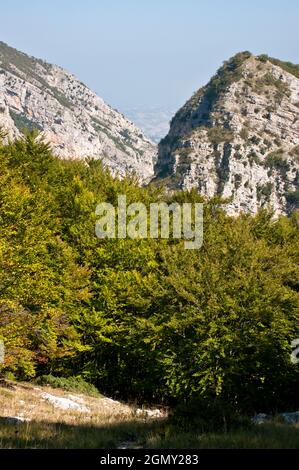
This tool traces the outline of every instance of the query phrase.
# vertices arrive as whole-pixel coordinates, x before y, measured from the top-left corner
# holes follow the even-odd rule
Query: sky
[[[248,50],[255,54],[265,53],[281,59],[299,63],[299,0],[42,0],[12,0],[1,1],[0,10],[1,27],[0,40],[29,54],[64,67],[96,92],[116,109],[134,108],[165,107],[178,108],[201,86],[206,83],[224,61],[239,51]]]

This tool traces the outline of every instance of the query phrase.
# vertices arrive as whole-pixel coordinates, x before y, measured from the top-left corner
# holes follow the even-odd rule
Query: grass
[[[234,134],[231,130],[223,128],[219,126],[216,126],[209,129],[207,134],[209,139],[213,144],[217,144],[217,145],[223,142],[230,142],[233,140]]]
[[[35,384],[6,382],[0,388],[0,448],[116,448],[123,442],[137,442],[138,438],[145,440],[146,432],[153,432],[156,427],[161,425],[161,420],[157,422],[149,419],[146,423],[144,415],[137,416],[135,407],[112,401],[104,397],[96,397],[80,393],[76,393],[47,386],[37,386]],[[72,409],[64,410],[56,407],[43,398],[43,392],[63,398],[70,398],[74,396],[84,401],[84,405],[90,409],[89,413]],[[7,417],[19,417],[32,420],[27,422],[12,424],[8,422]]]
[[[179,432],[175,429],[167,428],[165,434],[153,433],[148,437],[144,447],[160,449],[166,448],[201,449],[293,449],[299,449],[299,427],[278,423],[271,424],[256,425],[249,429],[238,430],[226,433],[211,433],[201,434],[186,432]]]
[[[106,423],[95,425],[72,425],[61,422],[57,423],[38,422],[24,423],[14,426],[6,424],[0,418],[0,448],[15,448],[72,449],[76,448],[87,449],[94,449],[117,448],[124,443],[128,446],[138,447],[137,440],[146,440],[146,433],[155,434],[155,423],[147,424],[137,420]]]
[[[0,387],[0,448],[18,448],[69,449],[75,448],[88,449],[111,449],[123,446],[130,448],[212,449],[216,448],[271,449],[279,448],[288,449],[299,448],[299,425],[287,425],[277,421],[270,424],[257,425],[224,433],[200,433],[195,430],[184,431],[170,423],[167,418],[156,420],[138,416],[134,407],[111,401],[101,397],[93,397],[82,394],[75,394],[83,400],[90,410],[90,414],[73,410],[64,410],[58,409],[42,398],[42,393],[46,392],[62,397],[68,397],[70,393],[63,390],[46,387],[37,387],[31,384],[15,384],[11,382]],[[30,417],[31,421],[11,425],[7,420],[7,416],[22,416],[26,419]]]

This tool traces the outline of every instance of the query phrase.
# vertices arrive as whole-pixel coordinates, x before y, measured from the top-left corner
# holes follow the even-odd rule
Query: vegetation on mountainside
[[[249,52],[245,51],[237,54],[224,63],[218,70],[207,85],[199,89],[176,114],[172,119],[171,124],[177,119],[182,120],[189,119],[192,115],[192,119],[197,120],[199,116],[193,112],[199,107],[201,98],[204,96],[203,111],[203,117],[202,115],[203,125],[205,119],[205,125],[214,104],[221,94],[233,83],[240,80],[242,77],[242,66],[245,61],[253,55]],[[198,111],[200,114],[201,110]]]
[[[26,78],[27,81],[38,87],[42,90],[46,90],[59,102],[61,106],[71,109],[72,105],[71,101],[58,89],[48,84],[39,71],[38,67],[43,68],[46,72],[50,72],[51,65],[44,61],[30,56],[11,47],[0,41],[0,69],[3,69],[22,79]],[[32,126],[24,126],[32,130]],[[35,128],[39,129],[39,125],[35,125]]]
[[[42,126],[38,123],[34,121],[29,119],[25,114],[17,113],[11,110],[9,110],[10,115],[14,122],[14,123],[18,130],[22,132],[25,128],[26,129],[30,131],[38,130],[42,130]]]
[[[220,126],[216,126],[209,129],[207,134],[209,139],[212,144],[216,144],[217,145],[223,142],[231,142],[233,139],[234,135],[233,131],[224,128]]]
[[[299,64],[295,64],[289,61],[283,61],[269,56],[265,54],[261,54],[263,55],[258,56],[258,58],[261,62],[265,62],[269,61],[274,65],[278,66],[287,72],[293,75],[297,78],[299,78]]]
[[[270,213],[262,211],[255,217],[244,215],[234,218],[228,217],[215,200],[205,204],[204,223],[204,244],[200,250],[185,250],[183,240],[173,239],[110,239],[100,240],[95,236],[96,206],[101,200],[116,205],[118,195],[125,194],[128,202],[142,202],[148,207],[153,201],[200,202],[203,198],[195,192],[165,195],[161,189],[138,187],[133,176],[121,181],[112,177],[99,161],[91,160],[85,162],[55,159],[47,146],[29,133],[25,138],[0,148],[0,338],[5,342],[6,358],[2,373],[12,373],[20,380],[50,374],[59,377],[79,376],[98,387],[104,393],[114,394],[118,391],[122,398],[162,401],[172,404],[201,397],[208,403],[230,403],[238,413],[298,407],[295,385],[298,380],[298,367],[290,362],[290,341],[299,337],[298,250],[298,214],[272,221]]]
[[[26,54],[15,49],[0,41],[0,53],[1,67],[13,73],[17,73],[15,69],[12,65],[16,67],[26,76],[30,79],[34,79],[38,82],[42,79],[38,74],[36,68],[38,64],[43,67],[47,69],[50,67],[50,64],[42,60],[31,57]]]

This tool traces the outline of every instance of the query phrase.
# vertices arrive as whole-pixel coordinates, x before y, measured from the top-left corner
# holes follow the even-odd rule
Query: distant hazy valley
[[[141,106],[140,107],[124,108],[123,113],[138,127],[142,130],[147,137],[151,139],[154,143],[158,144],[163,137],[168,133],[170,126],[170,122],[172,118],[175,114],[176,110],[175,108],[167,107],[161,107],[155,106],[151,107]]]

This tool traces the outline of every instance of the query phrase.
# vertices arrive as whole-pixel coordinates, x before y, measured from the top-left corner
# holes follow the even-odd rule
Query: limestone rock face
[[[23,128],[37,128],[41,130],[44,137],[51,145],[55,154],[61,157],[82,159],[86,157],[100,158],[111,168],[112,172],[121,176],[128,172],[135,172],[144,182],[153,175],[153,167],[156,155],[156,146],[145,137],[142,132],[121,114],[109,106],[97,95],[72,75],[58,66],[49,64],[41,60],[30,57],[0,42],[0,127],[6,130],[11,139],[18,138]]]
[[[298,189],[299,175],[299,67],[263,56],[256,57],[247,52],[238,54],[227,62],[223,66],[205,87],[201,88],[177,113],[172,121],[169,133],[160,143],[158,158],[155,168],[155,179],[164,182],[171,188],[191,189],[196,187],[200,193],[208,198],[219,196],[228,200],[226,207],[228,213],[234,215],[242,211],[254,214],[262,207],[271,206],[276,215],[285,214],[298,207],[299,193]]]

